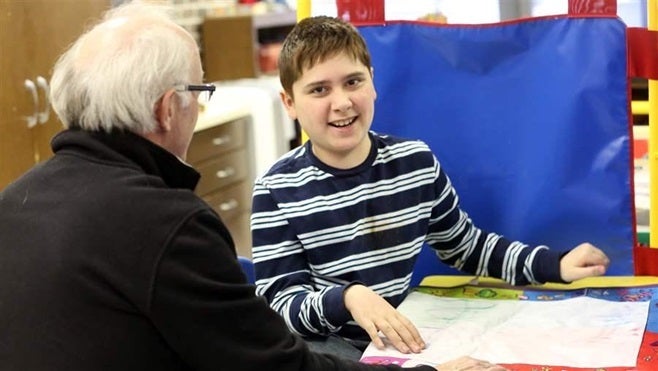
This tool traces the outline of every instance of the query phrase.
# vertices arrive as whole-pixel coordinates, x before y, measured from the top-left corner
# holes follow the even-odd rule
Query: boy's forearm
[[[334,286],[322,290],[318,292],[313,292],[299,293],[294,296],[282,297],[277,298],[273,301],[272,305],[284,318],[288,325],[297,333],[303,336],[323,336],[328,335],[337,331],[347,322],[351,320],[351,316],[345,307],[343,299],[343,293],[346,286]]]

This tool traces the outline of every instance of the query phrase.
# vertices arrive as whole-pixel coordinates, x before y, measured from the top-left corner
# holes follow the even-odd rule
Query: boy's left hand
[[[589,243],[582,243],[561,258],[560,265],[560,269],[561,277],[564,281],[569,282],[592,276],[599,276],[605,273],[610,262],[605,253],[596,247]]]

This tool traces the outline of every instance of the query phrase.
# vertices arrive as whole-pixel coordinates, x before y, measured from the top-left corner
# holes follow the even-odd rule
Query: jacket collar
[[[115,130],[109,133],[102,131],[87,131],[80,129],[69,129],[61,132],[54,137],[51,144],[54,153],[61,153],[74,152],[78,155],[89,156],[101,161],[129,164],[141,168],[145,173],[161,177],[170,188],[186,188],[194,191],[201,175],[190,166],[163,148],[136,134],[126,131]]]

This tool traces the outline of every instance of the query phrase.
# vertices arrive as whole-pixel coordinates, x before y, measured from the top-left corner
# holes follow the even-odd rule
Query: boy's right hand
[[[459,358],[452,360],[442,364],[435,367],[437,371],[507,371],[508,369],[501,366],[490,363],[486,361],[483,361],[471,358],[471,357],[464,356]]]
[[[378,334],[380,330],[397,350],[403,353],[408,353],[410,352],[419,353],[425,348],[425,344],[418,331],[411,321],[400,313],[385,300],[380,296],[369,288],[358,283],[347,288],[344,293],[344,302],[347,309],[351,314],[354,320],[367,332],[375,346],[379,349],[384,349],[384,343]]]

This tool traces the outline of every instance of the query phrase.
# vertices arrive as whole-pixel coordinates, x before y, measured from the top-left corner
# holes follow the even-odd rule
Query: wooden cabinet
[[[248,133],[250,118],[242,117],[204,129],[195,133],[188,151],[187,160],[202,175],[196,190],[197,194],[216,210],[224,223],[228,228],[234,240],[238,254],[242,256],[251,257],[251,238],[250,227],[251,195],[253,184],[253,163],[250,159],[251,145]]]
[[[296,22],[296,14],[293,10],[279,13],[268,13],[259,15],[241,14],[206,18],[202,26],[202,48],[205,76],[208,81],[216,81],[258,77],[262,73],[259,61],[259,52],[268,50],[268,45],[282,42],[285,37],[294,26]]]
[[[0,0],[0,77],[0,190],[35,164],[51,156],[50,140],[62,127],[55,115],[50,109],[48,98],[48,84],[54,62],[67,46],[79,36],[90,21],[100,16],[103,11],[110,7],[110,0],[54,0]]]

